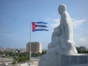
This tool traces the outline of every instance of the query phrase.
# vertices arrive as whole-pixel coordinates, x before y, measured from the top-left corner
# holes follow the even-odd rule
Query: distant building
[[[15,53],[15,49],[9,47],[5,49],[5,52],[11,52]]]
[[[85,46],[80,46],[80,50],[82,51],[87,49],[86,48]]]
[[[0,52],[4,52],[5,50],[5,48],[0,47]]]
[[[17,50],[21,51],[19,52],[22,53],[26,52],[26,49],[21,48]]]
[[[22,53],[26,52],[26,49],[22,48],[13,48],[7,47],[9,48],[4,48],[0,47],[0,52],[11,52],[16,53],[16,51],[20,51],[18,52]]]
[[[38,52],[42,53],[42,44],[39,42],[31,42],[31,52],[36,52],[34,53]],[[30,52],[30,42],[28,42],[26,46],[26,52]]]
[[[77,51],[81,51],[86,50],[86,47],[84,46],[79,46],[81,47],[76,47]]]

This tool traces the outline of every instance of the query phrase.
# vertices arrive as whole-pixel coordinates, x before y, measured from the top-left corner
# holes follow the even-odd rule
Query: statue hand
[[[67,47],[71,49],[72,45],[72,41],[71,40],[67,40]]]

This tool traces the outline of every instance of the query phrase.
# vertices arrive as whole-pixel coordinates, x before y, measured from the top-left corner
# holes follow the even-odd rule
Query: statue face
[[[62,15],[63,13],[62,9],[59,7],[59,14]]]
[[[61,16],[66,10],[66,6],[62,4],[62,5],[59,6],[58,11]]]

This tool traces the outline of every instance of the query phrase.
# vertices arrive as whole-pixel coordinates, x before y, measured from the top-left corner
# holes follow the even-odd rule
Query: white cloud
[[[88,47],[88,33],[84,34],[86,33],[82,34],[78,37],[75,38],[75,39],[77,43],[77,45],[81,46],[85,46]]]
[[[80,41],[85,42],[87,40],[82,38],[81,37]]]
[[[87,42],[88,44],[88,33],[82,35],[80,40],[83,41]]]
[[[74,28],[78,28],[82,23],[86,21],[86,19],[76,19],[72,18],[73,26]],[[54,28],[58,26],[60,23],[60,19],[48,18],[44,20],[49,21],[51,22],[52,20],[53,23],[49,25],[52,26]]]
[[[73,26],[74,28],[78,28],[82,23],[86,21],[86,19],[76,19],[72,18]]]
[[[57,27],[60,23],[60,19],[54,19],[52,20],[56,23],[50,25],[53,27]]]
[[[86,33],[79,35],[81,36],[76,36],[74,39],[74,40],[76,44],[76,46],[84,46],[88,48],[88,33],[84,34]]]
[[[54,28],[58,26],[60,23],[60,19],[50,18],[48,18],[44,20],[52,22],[54,23],[50,24],[50,26]]]

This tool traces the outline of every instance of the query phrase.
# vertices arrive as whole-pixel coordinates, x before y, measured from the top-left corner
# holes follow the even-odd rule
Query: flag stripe
[[[42,24],[48,24],[45,22],[35,22],[33,23]]]
[[[48,29],[36,29],[33,31],[48,31]]]
[[[47,27],[47,25],[36,25],[36,27]]]
[[[37,27],[34,29],[49,29],[46,27]]]

